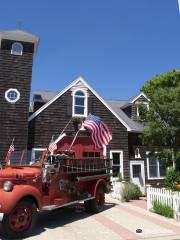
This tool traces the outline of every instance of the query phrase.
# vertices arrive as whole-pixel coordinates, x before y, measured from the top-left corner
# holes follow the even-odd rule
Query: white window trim
[[[140,149],[137,147],[135,150],[135,154],[133,155],[135,155],[135,159],[141,159]],[[138,154],[136,154],[136,149],[138,152]]]
[[[138,117],[140,116],[139,113],[139,105],[142,104],[146,105],[148,111],[149,109],[149,103],[147,102],[137,102],[135,103],[136,107],[136,113]]]
[[[150,180],[164,179],[166,177],[164,176],[165,177],[160,177],[160,169],[159,166],[160,168],[159,161],[158,159],[156,159],[157,161],[158,175],[158,177],[150,177],[149,166],[149,156],[150,152],[146,152],[147,158],[147,176],[149,180]]]
[[[72,97],[73,95],[72,108],[72,116],[75,117],[87,117],[88,109],[88,105],[87,107],[88,103],[88,96],[87,91],[86,91],[83,89],[80,88],[76,89],[74,92],[73,90]],[[77,92],[80,91],[84,93],[84,114],[75,114],[75,98],[76,92]]]
[[[142,176],[145,184],[145,178],[144,165],[144,161],[142,160],[136,161],[138,160],[131,160],[130,163],[130,177],[132,181],[133,177],[133,173],[132,166],[135,165],[140,165],[142,166],[141,170],[142,168]]]
[[[123,161],[123,151],[121,150],[110,150],[110,156],[111,162],[111,166],[121,166],[120,169],[121,176],[124,177]],[[120,164],[113,164],[113,153],[120,153]],[[117,179],[117,177],[113,177],[113,179]],[[111,170],[111,174],[112,172],[114,170]]]
[[[12,55],[21,56],[23,55],[23,47],[22,43],[16,42],[14,42],[11,47],[11,53]],[[20,47],[21,45],[21,51],[19,52],[13,50],[13,46],[16,44],[17,46],[17,43]]]
[[[142,160],[136,161],[138,160],[131,160],[130,163],[130,179],[133,183],[133,165],[141,165],[141,174],[143,181],[143,188],[142,186],[143,190],[142,190],[144,194],[145,182],[145,174],[144,161]]]
[[[150,101],[150,100],[146,95],[144,92],[140,92],[138,95],[131,100],[131,103],[133,103],[139,98],[142,96],[147,99],[147,101],[151,102]]]
[[[46,151],[46,148],[32,148],[32,152],[31,161],[34,160],[35,160],[35,151],[42,151],[42,153],[45,149]]]
[[[16,89],[11,88],[9,89],[5,92],[5,99],[10,103],[16,103],[20,98],[20,92]],[[17,96],[18,97],[14,100],[9,99],[8,94],[11,90],[12,91],[16,92]]]
[[[17,55],[22,56],[23,54],[23,45],[22,44],[18,42],[14,42],[11,47],[11,53],[12,55],[16,55],[19,56]],[[20,47],[21,45],[21,51],[19,52],[13,50],[13,46],[16,44],[17,46],[17,43]]]

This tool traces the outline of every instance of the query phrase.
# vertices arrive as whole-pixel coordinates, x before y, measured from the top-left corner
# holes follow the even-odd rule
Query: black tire
[[[19,238],[23,238],[29,235],[33,228],[36,222],[37,218],[37,208],[35,203],[31,200],[26,199],[19,202],[17,204],[9,214],[5,214],[5,215],[1,224],[2,235],[7,238],[10,239]]]
[[[105,193],[104,188],[100,187],[97,190],[95,199],[85,201],[84,204],[86,211],[89,212],[97,213],[101,212],[104,208],[105,198]]]

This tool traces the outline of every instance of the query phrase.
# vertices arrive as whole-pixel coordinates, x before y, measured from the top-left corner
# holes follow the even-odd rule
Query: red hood
[[[1,169],[0,172],[0,178],[9,178],[24,179],[25,181],[25,178],[31,178],[36,177],[40,174],[41,170],[41,168],[35,167],[20,167],[16,166],[18,167],[13,166],[15,167],[9,166],[11,167],[6,167],[5,169]]]

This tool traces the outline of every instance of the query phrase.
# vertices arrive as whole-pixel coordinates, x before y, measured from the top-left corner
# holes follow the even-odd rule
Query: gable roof
[[[134,97],[130,99],[130,103],[134,103],[136,100],[142,96],[147,99],[147,101],[151,102],[150,101],[150,100],[146,95],[144,92],[140,92],[139,94]]]
[[[58,92],[44,91],[36,91],[34,94],[33,100],[36,101],[46,102],[45,103],[47,102],[53,98],[58,94]]]
[[[132,120],[132,119],[127,116],[121,108],[122,107],[123,107],[125,103],[125,105],[128,105],[124,102],[126,101],[114,100],[106,100],[106,101],[113,110],[117,113],[120,118],[124,120],[124,122],[126,122],[129,127],[129,128],[133,129],[130,131],[137,132],[142,132],[144,128],[144,125],[141,124],[137,122]],[[123,106],[119,105],[122,104],[123,104],[123,105]]]
[[[60,92],[57,94],[40,108],[30,116],[28,120],[29,122],[39,115],[39,114],[52,104],[54,102],[67,91],[72,87],[80,82],[83,84],[97,97],[106,107],[127,129],[127,131],[138,131],[139,133],[140,129],[139,128],[131,123],[132,124],[128,124],[128,122],[124,115],[122,113],[120,114],[109,105],[108,101],[103,100],[97,93],[82,77],[79,77],[76,79],[70,84]],[[42,96],[44,94],[43,92]]]

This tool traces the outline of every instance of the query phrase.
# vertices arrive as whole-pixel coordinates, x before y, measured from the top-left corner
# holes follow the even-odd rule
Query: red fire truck
[[[103,157],[102,151],[98,151],[93,148],[92,144],[86,144],[90,141],[90,137],[80,137],[76,139],[76,143],[70,152],[66,150],[68,145],[73,139],[66,137],[68,138],[61,142],[55,155],[51,155],[45,150],[40,158],[28,161],[26,157],[27,153],[23,152],[20,154],[13,153],[11,158],[5,166],[1,166],[0,173],[0,220],[2,233],[10,238],[21,238],[28,235],[34,225],[35,224],[38,212],[53,210],[62,207],[73,205],[83,201],[86,210],[95,213],[102,211],[105,199],[105,193],[108,193],[110,188],[110,164],[109,160]]]

